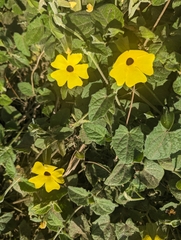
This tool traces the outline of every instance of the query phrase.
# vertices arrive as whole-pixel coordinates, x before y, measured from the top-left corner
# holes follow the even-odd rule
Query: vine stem
[[[161,106],[166,107],[164,105],[156,95],[148,86],[146,83],[144,84],[147,89],[157,101]]]
[[[152,104],[144,97],[135,89],[135,94],[140,98],[146,103],[156,112],[160,115],[161,115],[161,112]]]
[[[132,89],[132,94],[130,106],[129,110],[126,121],[126,125],[128,125],[128,124],[130,117],[133,104],[135,92],[135,84]]]
[[[35,95],[34,85],[34,81],[33,76],[34,78],[34,73],[38,67],[39,63],[39,62],[41,58],[44,53],[44,50],[43,50],[38,57],[35,65],[32,70],[30,80],[31,78],[31,83],[33,95]]]
[[[72,218],[74,214],[80,210],[83,206],[82,205],[80,206],[76,209],[75,210],[69,218],[69,219],[65,221],[67,222]],[[56,234],[53,239],[53,240],[57,240],[56,239],[61,232],[63,228],[64,227],[61,227]]]
[[[20,177],[18,178],[13,182],[12,183],[5,191],[1,196],[0,194],[0,203],[2,203],[4,199],[4,198],[11,188],[18,182],[20,182],[18,181],[22,178]]]
[[[95,59],[90,52],[88,52],[85,50],[83,50],[86,55],[90,57],[92,61],[98,70],[103,79],[108,86],[108,81],[101,69]]]
[[[167,8],[171,0],[168,0],[163,9],[156,21],[154,25],[151,30],[154,31],[156,27],[161,19]],[[143,45],[145,48],[147,44],[149,40],[149,39],[146,39]]]

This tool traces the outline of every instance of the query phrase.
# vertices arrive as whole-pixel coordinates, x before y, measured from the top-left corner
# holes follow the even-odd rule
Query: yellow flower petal
[[[78,54],[72,54],[67,56],[67,61],[69,66],[70,65],[74,67],[76,65],[80,62],[82,58],[82,54],[80,53],[76,53]]]
[[[67,85],[69,89],[71,89],[77,86],[82,86],[83,83],[81,79],[75,74],[70,74],[69,78],[67,82]]]
[[[60,177],[58,178],[53,175],[52,176],[52,177],[56,182],[60,184],[64,184],[65,181],[64,181],[63,177]]]
[[[54,172],[55,168],[56,169],[58,168],[55,166],[45,164],[44,167],[44,171],[46,171],[50,173],[50,174]],[[44,174],[44,173],[43,172],[43,174]]]
[[[46,221],[42,221],[39,226],[40,229],[45,229],[47,225],[47,222]]]
[[[75,2],[70,1],[69,4],[70,4],[70,8],[72,9],[78,4]]]
[[[55,170],[52,175],[53,179],[60,184],[63,184],[65,182],[62,176],[64,172],[64,170],[62,167],[61,169]]]
[[[130,56],[129,51],[126,51],[120,55],[115,62],[113,66],[113,68],[116,67],[120,67],[118,66],[122,65],[126,66],[126,62],[129,57],[130,59]]]
[[[147,56],[143,56],[139,58],[138,57],[135,61],[135,65],[144,73],[149,76],[153,75],[154,72],[153,67],[153,62],[155,58],[155,55],[153,54],[148,54]]]
[[[89,3],[88,5],[87,3],[86,9],[87,7],[86,11],[88,12],[92,12],[93,10],[93,5]]]
[[[145,240],[152,240],[152,238],[148,235],[147,235],[142,239]]]
[[[59,190],[60,189],[60,185],[51,177],[49,177],[47,181],[45,183],[45,189],[47,192],[51,192],[53,190]]]
[[[58,86],[61,86],[59,87],[63,86],[66,82],[68,78],[68,72],[65,70],[57,70],[53,72],[50,74],[51,77],[57,81]]]
[[[129,67],[132,68],[128,70],[127,73],[127,77],[125,79],[125,84],[129,87],[131,87],[138,83],[142,82],[143,83],[147,81],[147,79],[145,75],[138,69],[134,67]]]
[[[67,60],[65,59],[63,55],[59,54],[58,56],[57,54],[55,61],[51,63],[51,66],[57,69],[60,69],[65,70],[67,68],[68,64]]]
[[[155,240],[162,240],[157,234],[154,239]]]
[[[38,161],[36,162],[35,163],[31,171],[33,173],[38,174],[42,174],[43,171],[44,173],[44,167],[42,163]]]
[[[34,184],[36,189],[40,188],[44,185],[46,181],[46,177],[42,175],[37,175],[37,176],[30,178],[29,181],[30,182]]]
[[[122,86],[124,84],[126,76],[127,76],[127,71],[125,66],[124,65],[120,65],[120,67],[116,67],[111,70],[109,74],[110,76],[116,80],[118,86]]]
[[[74,68],[74,70],[75,74],[76,74],[80,77],[84,79],[88,79],[89,77],[87,72],[88,66],[88,64],[78,64],[80,65],[76,65]]]
[[[61,177],[62,177],[63,174],[65,170],[62,168],[55,170],[53,173],[54,176],[58,178]]]

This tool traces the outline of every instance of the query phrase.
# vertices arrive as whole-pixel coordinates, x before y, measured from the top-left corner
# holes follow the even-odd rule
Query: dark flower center
[[[69,72],[73,72],[74,70],[74,68],[70,65],[68,66],[67,66],[66,70]]]
[[[46,176],[50,176],[51,174],[49,172],[45,171],[44,174]]]
[[[126,62],[126,63],[128,66],[133,64],[134,62],[135,61],[131,58],[128,58]]]

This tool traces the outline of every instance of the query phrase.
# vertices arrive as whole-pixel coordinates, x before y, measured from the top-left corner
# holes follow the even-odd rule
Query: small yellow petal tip
[[[86,11],[90,13],[91,12],[92,12],[94,7],[93,6],[90,2],[88,5],[87,3],[86,9],[87,7]]]
[[[67,55],[70,55],[72,52],[70,48],[68,46],[65,52]]]
[[[69,3],[70,5],[71,10],[72,9],[78,4],[76,2],[70,1]]]
[[[46,221],[42,221],[39,226],[40,229],[45,229],[47,225],[47,222]]]

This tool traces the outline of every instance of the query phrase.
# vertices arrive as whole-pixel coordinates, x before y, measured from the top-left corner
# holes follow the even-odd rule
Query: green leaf
[[[68,27],[75,29],[73,28],[76,28],[72,26],[77,26],[76,27],[77,32],[79,32],[79,34],[83,35],[87,38],[91,37],[91,35],[93,35],[95,31],[95,27],[92,22],[89,14],[85,12],[75,12],[77,13],[72,13],[68,15],[69,21],[74,25]]]
[[[167,158],[169,158],[171,154],[178,152],[181,148],[181,129],[176,130],[172,132],[170,132],[166,129],[163,127],[161,123],[159,123],[154,129],[147,137],[145,143],[145,147],[144,154],[148,159],[153,160],[157,160]]]
[[[47,226],[50,230],[55,231],[57,231],[64,226],[63,222],[65,221],[62,218],[60,213],[58,212],[56,212],[52,210],[50,211],[46,214],[45,220],[47,221]]]
[[[12,178],[14,177],[16,173],[16,169],[14,165],[14,161],[16,160],[16,156],[13,151],[11,147],[6,147],[2,149],[0,149],[0,165],[3,165],[5,168],[7,175],[11,177]]]
[[[139,230],[134,224],[132,220],[133,219],[128,218],[130,219],[127,219],[125,223],[116,223],[115,232],[118,240],[119,239],[131,239],[127,237],[133,236],[136,232],[139,232]],[[133,238],[136,239],[138,238]]]
[[[151,0],[151,4],[154,6],[158,6],[162,5],[167,1],[165,0]]]
[[[68,189],[68,194],[71,200],[72,201],[76,203],[76,204],[80,206],[81,205],[87,206],[89,204],[88,199],[89,196],[90,198],[90,193],[86,191],[86,190],[82,188],[69,186]]]
[[[5,106],[7,106],[11,104],[12,102],[12,100],[5,94],[1,94],[0,97],[0,105]]]
[[[123,13],[113,4],[104,4],[96,9],[92,12],[91,17],[100,24],[102,25],[103,29],[104,29],[109,25],[110,28],[111,23],[114,28],[115,26],[115,22],[120,28],[122,27],[124,22],[123,17]]]
[[[55,26],[51,18],[49,18],[49,25],[51,33],[59,40],[65,36],[61,33],[60,29]]]
[[[141,36],[142,37],[146,39],[151,39],[155,38],[155,34],[150,30],[147,28],[143,26],[140,26],[139,29]]]
[[[112,141],[111,145],[113,148],[122,164],[127,164],[131,163],[134,159],[136,155],[136,150],[142,152],[143,148],[143,140],[144,136],[139,127],[137,127],[133,129],[129,132],[127,128],[125,126],[121,125],[120,125],[118,129],[117,129],[113,138],[112,137]]]
[[[99,90],[99,91],[92,95],[91,100],[89,106],[89,117],[90,121],[94,121],[105,115],[107,115],[106,114],[112,106],[114,101],[115,96],[116,95],[112,94],[108,96],[104,87],[103,89]]]
[[[180,71],[181,67],[181,54],[180,54],[176,52],[172,52],[169,56],[166,62],[165,67],[168,71],[175,71],[173,72],[177,71]]]
[[[18,54],[12,54],[12,58],[13,56],[12,60],[10,57],[9,61],[13,63],[12,64],[21,68],[23,66],[24,68],[24,65],[29,67],[29,61],[25,56],[25,55],[19,52]]]
[[[14,39],[17,49],[23,53],[24,55],[29,56],[30,56],[30,52],[28,47],[27,44],[26,40],[24,36],[24,34],[19,35],[21,34],[15,32],[14,35]]]
[[[153,86],[157,86],[155,87],[161,86],[167,81],[169,80],[167,78],[170,73],[170,71],[166,70],[162,64],[158,61],[154,63],[154,73],[153,75],[148,77],[148,82]]]
[[[36,186],[32,183],[31,183],[26,179],[23,180],[25,181],[19,182],[20,189],[25,192],[31,192],[29,193],[33,192],[36,192],[37,191],[34,186]]]
[[[120,52],[122,52],[126,51],[130,49],[129,44],[129,40],[127,36],[119,35],[117,40],[115,40],[115,43]]]
[[[163,178],[164,172],[163,168],[158,164],[155,162],[149,160],[145,160],[144,162],[144,166],[143,170],[139,172],[138,176],[142,183],[143,183],[147,186],[148,190],[150,188],[156,188],[159,184],[162,178]]]
[[[176,199],[176,200],[180,202],[181,200],[181,190],[176,187],[177,182],[180,181],[180,178],[176,176],[174,176],[172,175],[174,174],[170,175],[169,182],[169,189],[171,193]]]
[[[35,214],[36,216],[36,214],[39,215],[44,215],[45,214],[50,210],[51,206],[50,205],[46,205],[42,206],[42,204],[39,204],[35,205],[35,206],[31,208],[31,212]]]
[[[44,26],[42,22],[40,17],[35,18],[29,25],[28,23],[27,32],[26,31],[25,35],[26,44],[29,46],[33,44],[38,43],[42,38],[43,35],[44,37]]]
[[[21,82],[17,84],[19,89],[23,95],[24,93],[24,95],[29,97],[33,96],[33,93],[31,84],[27,82]]]
[[[131,166],[133,165],[123,164],[121,163],[123,162],[119,161],[114,168],[110,175],[106,180],[105,183],[105,185],[112,186],[120,186],[126,183],[130,180],[132,176],[131,171]]]
[[[150,1],[148,0],[131,0],[129,1],[128,14],[129,18],[130,18],[135,14],[136,10],[140,9],[139,8],[139,6],[143,1],[145,3]]]
[[[111,222],[110,224],[110,219],[109,215],[102,215],[104,216],[100,216],[97,220],[93,222],[92,226],[91,233],[93,240],[116,240],[115,233],[114,225]]]
[[[5,228],[7,224],[11,219],[13,216],[13,212],[6,212],[8,213],[4,213],[1,217],[0,215],[0,232],[2,232]]]
[[[161,122],[164,127],[169,130],[173,126],[175,118],[175,116],[174,112],[169,112],[167,108],[166,111],[162,114],[161,118]]]
[[[4,51],[0,51],[0,62],[1,64],[6,62],[9,58],[6,52]]]
[[[176,188],[179,190],[181,190],[181,180],[180,180],[176,182]]]
[[[173,81],[173,86],[172,86],[175,93],[179,95],[181,95],[181,76],[178,76],[174,82]]]
[[[93,141],[97,143],[98,144],[103,145],[105,142],[105,138],[107,134],[108,136],[108,132],[106,128],[101,125],[93,123],[93,122],[84,123],[83,125],[83,129],[84,129],[88,138]]]
[[[81,239],[89,240],[87,239],[89,239],[90,229],[89,223],[86,215],[81,214],[81,215],[75,218],[74,218],[70,221],[68,229],[69,229],[69,234],[71,238],[72,239],[76,239],[78,234],[80,237],[81,235]]]
[[[118,205],[107,199],[103,198],[93,197],[94,201],[94,203],[90,205],[90,208],[95,214],[100,215],[110,214],[116,209],[114,208],[118,206]]]

